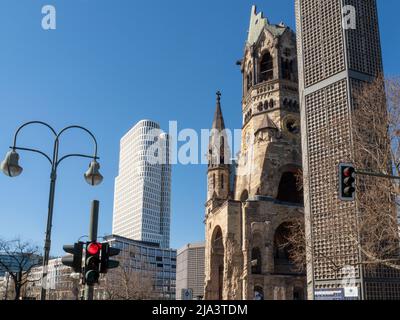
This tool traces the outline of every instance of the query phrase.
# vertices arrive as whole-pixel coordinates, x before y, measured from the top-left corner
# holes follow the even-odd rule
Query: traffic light
[[[85,255],[85,259],[84,280],[85,284],[89,285],[93,285],[98,282],[99,276],[100,259],[101,247],[102,247],[101,243],[95,242],[87,242],[86,246]]]
[[[340,164],[339,167],[339,194],[340,200],[345,201],[351,201],[355,200],[355,191],[356,193],[355,184],[355,169],[353,165],[349,164]]]
[[[118,255],[120,253],[120,249],[114,248],[109,245],[109,243],[105,242],[106,243],[102,243],[101,252],[101,260],[100,273],[107,273],[108,269],[117,268],[119,265],[119,261],[114,260],[110,260],[110,257]]]
[[[69,254],[63,257],[61,261],[65,265],[70,267],[77,273],[81,273],[82,271],[82,262],[83,246],[84,242],[79,242],[72,245],[65,245],[63,246],[63,250]]]

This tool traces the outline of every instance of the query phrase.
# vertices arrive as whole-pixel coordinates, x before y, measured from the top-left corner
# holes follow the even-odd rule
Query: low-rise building
[[[160,244],[133,240],[118,236],[111,235],[104,238],[111,246],[121,250],[120,255],[110,258],[120,262],[120,267],[109,270],[107,274],[101,276],[99,284],[94,286],[94,300],[147,300],[151,299],[162,300],[174,300],[176,287],[176,250],[160,248]],[[75,274],[72,269],[61,264],[61,258],[49,260],[48,272],[46,284],[48,300],[74,300],[83,299],[84,294],[81,274]],[[42,267],[33,268],[30,277],[31,283],[27,286],[25,296],[29,298],[40,299]]]
[[[177,254],[177,271],[176,294],[177,300],[189,300],[187,299],[199,300],[203,299],[204,294],[205,276],[205,243],[198,243],[188,244],[179,250]]]
[[[46,287],[47,300],[77,300],[81,299],[82,293],[80,282],[80,275],[74,274],[72,269],[66,266],[61,263],[61,258],[58,258],[49,260],[48,268],[48,272],[45,285]],[[25,293],[26,298],[39,300],[41,294],[42,280],[41,282],[43,267],[39,267],[33,268],[29,276],[29,281],[26,286]]]
[[[109,282],[113,280],[117,283],[126,282],[122,285],[130,284],[127,286],[132,288],[131,296],[126,296],[114,297],[114,299],[150,299],[175,300],[176,280],[176,262],[177,254],[176,250],[161,248],[159,244],[134,240],[114,235],[105,237],[105,240],[111,244],[111,246],[121,250],[119,255],[114,259],[120,261],[120,267],[112,270],[107,274],[105,283]],[[98,290],[97,299],[107,299],[107,291],[108,285],[102,284]],[[113,289],[115,292],[115,286],[111,286]]]

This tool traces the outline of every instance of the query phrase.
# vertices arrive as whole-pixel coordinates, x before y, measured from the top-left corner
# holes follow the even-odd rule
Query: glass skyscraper
[[[149,120],[141,120],[121,139],[120,148],[119,174],[115,181],[113,225],[113,234],[135,240],[156,243],[162,248],[169,248],[170,234],[170,202],[171,180],[171,168],[169,158],[169,136],[161,131],[158,124]]]

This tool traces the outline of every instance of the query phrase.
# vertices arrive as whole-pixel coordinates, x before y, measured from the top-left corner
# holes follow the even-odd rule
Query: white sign
[[[345,287],[344,290],[344,294],[345,298],[359,298],[358,287]]]

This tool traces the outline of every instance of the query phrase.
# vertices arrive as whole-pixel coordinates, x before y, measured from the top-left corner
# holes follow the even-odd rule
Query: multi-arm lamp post
[[[51,242],[51,233],[53,213],[55,190],[57,175],[57,171],[58,167],[63,160],[72,157],[79,157],[92,159],[88,171],[83,175],[87,183],[93,186],[99,185],[102,182],[103,178],[99,171],[100,167],[97,154],[97,142],[95,136],[88,130],[80,126],[69,126],[65,128],[58,133],[48,124],[40,121],[32,121],[26,123],[19,127],[14,136],[14,143],[7,154],[5,159],[1,164],[1,169],[6,176],[13,177],[19,176],[22,173],[23,169],[19,164],[19,155],[16,150],[35,152],[42,155],[51,163],[50,187],[49,198],[47,224],[45,242],[44,246],[43,269],[42,278],[41,299],[46,300],[46,281]],[[18,135],[23,128],[31,124],[36,124],[45,126],[50,129],[54,136],[54,145],[52,158],[45,153],[36,149],[20,147],[17,146],[17,139]],[[79,129],[84,131],[90,135],[94,142],[94,154],[91,156],[83,154],[69,154],[59,158],[59,143],[61,135],[71,129]]]

